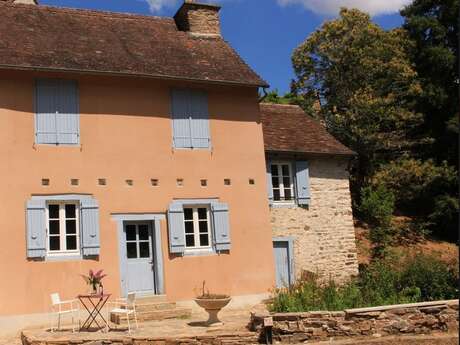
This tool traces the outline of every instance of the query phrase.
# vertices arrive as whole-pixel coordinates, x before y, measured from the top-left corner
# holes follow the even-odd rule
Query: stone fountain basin
[[[231,301],[231,297],[227,297],[225,298],[196,298],[195,301],[198,305],[206,310],[219,310],[223,308]]]

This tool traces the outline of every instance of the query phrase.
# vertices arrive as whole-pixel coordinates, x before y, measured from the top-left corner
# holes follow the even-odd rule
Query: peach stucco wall
[[[0,71],[0,236],[0,315],[21,314],[48,311],[51,292],[59,292],[65,300],[87,290],[79,274],[86,273],[91,268],[96,269],[103,268],[108,275],[103,288],[116,296],[120,294],[120,286],[117,225],[111,218],[112,213],[165,212],[173,198],[205,198],[216,197],[229,204],[232,245],[230,254],[207,256],[173,258],[169,256],[166,220],[161,222],[162,245],[164,264],[165,292],[170,300],[191,299],[205,280],[209,290],[236,295],[265,293],[273,286],[274,274],[268,204],[266,194],[264,152],[256,89],[252,88],[122,78],[69,76],[79,80],[81,145],[77,147],[34,145],[33,85],[35,77],[61,77],[58,75]],[[25,202],[33,194],[60,194],[65,193],[91,193],[100,203],[101,254],[98,261],[84,260],[51,262],[47,261],[28,261],[26,257]],[[169,90],[175,86],[207,88],[209,103],[212,150],[172,150]],[[41,178],[50,178],[50,187],[41,186]],[[150,178],[159,178],[159,187],[151,187]],[[70,186],[70,178],[80,179],[80,186]],[[107,186],[97,184],[97,178],[107,178]],[[184,187],[176,186],[176,178],[184,178]],[[232,186],[224,186],[223,178],[231,178]],[[200,186],[200,179],[208,179],[208,187]],[[125,179],[133,179],[134,186],[126,186]],[[255,186],[248,183],[249,177],[255,179]]]

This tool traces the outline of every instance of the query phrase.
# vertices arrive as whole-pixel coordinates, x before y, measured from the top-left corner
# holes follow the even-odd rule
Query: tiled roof
[[[266,82],[255,73],[221,37],[212,38],[194,37],[188,33],[178,30],[173,19],[158,17],[85,10],[80,10],[34,5],[13,4],[8,1],[0,1],[0,68],[76,71],[88,73],[92,72],[190,80],[196,80],[259,86],[266,86]]]
[[[326,131],[325,127],[306,114],[299,106],[293,105],[283,105],[277,104],[261,103],[260,108],[264,139],[265,149],[267,151],[298,153],[331,154],[338,155],[352,155],[355,153],[342,144]]]

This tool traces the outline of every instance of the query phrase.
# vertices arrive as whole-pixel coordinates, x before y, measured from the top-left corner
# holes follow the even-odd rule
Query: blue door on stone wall
[[[292,282],[291,279],[292,275],[291,268],[291,256],[289,242],[288,240],[273,240],[273,247],[275,263],[276,287],[280,288],[289,286]]]

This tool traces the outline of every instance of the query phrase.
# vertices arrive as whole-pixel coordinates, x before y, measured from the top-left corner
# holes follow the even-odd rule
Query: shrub
[[[367,221],[371,226],[378,227],[387,227],[389,226],[394,209],[395,198],[393,193],[381,184],[380,186],[372,187],[371,186],[365,187],[361,190],[361,201],[359,209],[365,221]]]
[[[422,161],[405,156],[382,166],[372,178],[371,185],[374,189],[383,186],[394,194],[396,207],[403,212],[421,217],[412,228],[423,235],[427,229],[434,234],[455,241],[458,237],[458,214],[459,210],[458,201],[458,180],[457,173],[454,167],[448,166],[446,162],[437,165],[431,160]]]
[[[440,237],[455,241],[458,237],[459,219],[458,215],[459,213],[459,202],[458,198],[447,195],[442,195],[435,199],[433,211],[428,216],[428,226],[433,229],[433,232]]]
[[[361,194],[361,202],[359,209],[364,219],[370,224],[372,228],[370,232],[370,239],[374,246],[373,249],[373,257],[382,257],[386,247],[390,239],[391,231],[391,220],[394,209],[395,198],[392,192],[382,185],[374,188],[369,186],[362,189]]]
[[[405,267],[400,277],[399,284],[399,289],[410,288],[416,288],[420,290],[421,300],[425,301],[429,301],[447,299],[454,299],[458,298],[458,274],[453,267],[450,267],[440,260],[432,256],[419,254],[411,258],[409,258],[405,264]]]

